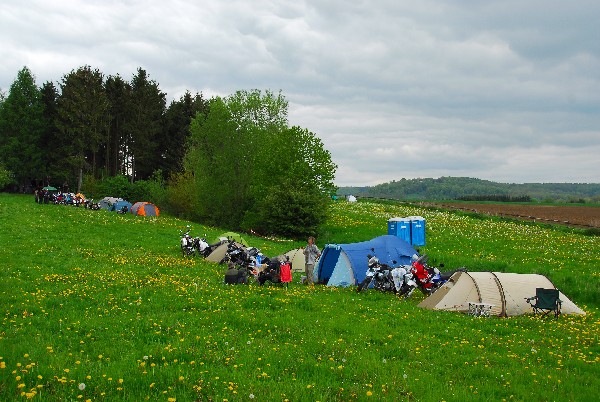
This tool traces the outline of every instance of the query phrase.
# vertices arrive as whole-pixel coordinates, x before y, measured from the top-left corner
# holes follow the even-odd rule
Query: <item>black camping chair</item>
[[[553,311],[555,318],[558,318],[561,312],[561,306],[562,302],[559,298],[559,293],[558,289],[554,289],[536,288],[536,295],[532,297],[525,299],[527,303],[531,304],[534,314],[541,313],[544,317]]]

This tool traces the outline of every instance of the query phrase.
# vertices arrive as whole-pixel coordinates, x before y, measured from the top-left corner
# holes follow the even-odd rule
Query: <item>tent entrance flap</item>
[[[318,276],[318,282],[320,283],[327,284],[335,268],[341,252],[341,249],[337,247],[327,246],[323,251],[322,255],[319,259],[317,266],[315,270]]]
[[[338,258],[333,271],[326,285],[333,286],[343,286],[345,287],[354,285],[356,281],[352,268],[351,262],[345,252],[341,251]]]

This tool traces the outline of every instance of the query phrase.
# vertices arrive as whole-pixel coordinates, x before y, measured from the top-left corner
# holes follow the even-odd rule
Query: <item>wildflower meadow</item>
[[[433,264],[443,262],[448,269],[464,266],[472,270],[546,274],[564,294],[586,311],[586,316],[561,316],[557,319],[534,316],[477,318],[458,313],[424,310],[416,306],[424,297],[416,294],[408,300],[372,291],[357,294],[354,288],[301,285],[297,272],[290,287],[247,285],[227,286],[223,284],[224,267],[198,258],[183,258],[179,249],[179,231],[190,224],[193,235],[206,234],[210,241],[226,229],[203,226],[164,215],[146,218],[65,206],[35,204],[30,196],[0,194],[0,400],[9,401],[376,401],[594,401],[600,388],[600,237],[587,236],[576,230],[463,214],[394,203],[334,202],[331,219],[317,238],[317,245],[363,241],[385,233],[389,217],[419,215],[426,219],[427,246],[421,248]],[[270,257],[281,254],[306,242],[246,236],[249,242]]]

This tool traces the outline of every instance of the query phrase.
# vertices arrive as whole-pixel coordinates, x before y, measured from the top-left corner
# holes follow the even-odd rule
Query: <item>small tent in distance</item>
[[[121,200],[114,203],[109,207],[109,211],[123,211],[125,207],[126,211],[124,212],[128,212],[132,209],[132,205],[130,202],[123,200]]]
[[[435,310],[457,311],[466,313],[469,309],[469,303],[484,303],[492,305],[490,315],[502,316],[506,317],[531,313],[532,309],[525,299],[536,294],[536,288],[557,289],[547,277],[537,274],[525,274],[490,272],[457,272],[440,288],[434,293],[422,301],[418,306],[424,308]],[[578,307],[561,292],[560,299],[562,303],[561,314],[581,314],[585,316],[585,312]]]
[[[159,208],[153,204],[149,202],[136,202],[131,208],[130,212],[137,216],[154,216],[158,217],[160,213]]]
[[[101,209],[110,210],[111,206],[115,203],[123,200],[122,198],[112,197],[107,196],[102,199],[98,202],[98,204]]]
[[[365,278],[368,267],[368,260],[367,255],[374,254],[381,262],[392,266],[407,265],[411,264],[411,255],[418,253],[409,243],[395,236],[389,235],[383,235],[368,241],[348,244],[326,245],[314,270],[315,281],[330,286],[352,286],[358,284]]]
[[[219,235],[215,240],[215,242],[223,241],[224,240],[228,241],[232,240],[236,242],[241,244],[246,247],[249,247],[249,243],[238,233],[229,231],[231,232],[226,232]]]

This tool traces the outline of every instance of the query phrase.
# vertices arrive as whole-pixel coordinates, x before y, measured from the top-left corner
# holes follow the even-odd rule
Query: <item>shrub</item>
[[[327,218],[330,199],[314,191],[309,191],[305,188],[290,185],[274,187],[245,214],[242,226],[243,230],[254,229],[264,234],[298,238],[316,234],[319,227]]]
[[[188,172],[174,174],[170,177],[168,186],[165,192],[165,203],[164,208],[172,214],[190,220],[198,221],[200,216],[197,201],[198,197],[196,195],[197,191],[195,183],[193,179],[193,174]]]

